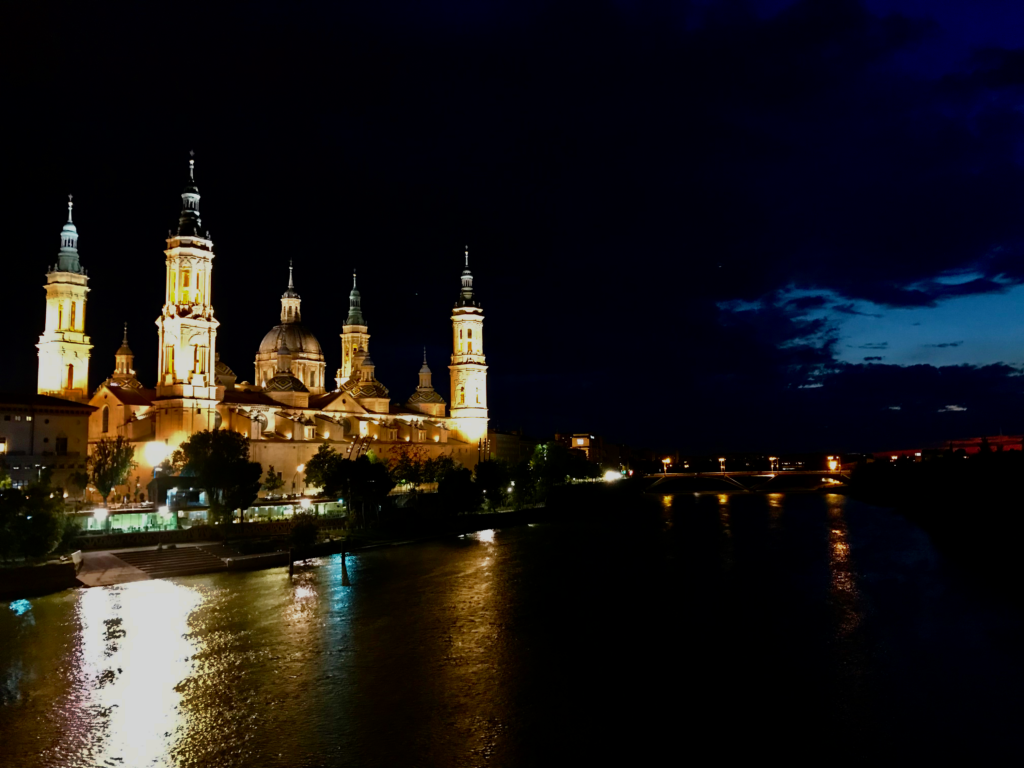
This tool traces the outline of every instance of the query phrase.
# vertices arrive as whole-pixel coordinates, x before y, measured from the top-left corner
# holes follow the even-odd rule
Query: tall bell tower
[[[176,445],[191,433],[215,427],[215,406],[224,393],[217,391],[215,374],[217,322],[211,302],[213,242],[203,230],[198,208],[200,196],[194,177],[194,160],[190,158],[188,179],[181,197],[183,202],[177,232],[167,237],[165,299],[161,315],[156,321],[159,338],[157,393],[157,438]]]
[[[474,295],[473,278],[468,266],[468,246],[465,255],[465,265],[461,279],[462,287],[452,315],[453,333],[453,353],[450,367],[451,383],[451,428],[457,439],[470,443],[477,443],[482,439],[486,439],[488,419],[486,378],[487,374],[483,345],[483,314],[481,305]]]
[[[367,353],[370,336],[366,322],[361,309],[361,296],[356,283],[356,273],[353,271],[353,286],[350,293],[349,312],[342,329],[341,340],[342,364],[336,375],[336,381],[339,389],[353,374],[356,354],[360,349]]]
[[[80,263],[77,246],[78,236],[77,228],[72,219],[73,201],[69,195],[67,222],[62,229],[58,263],[48,271],[46,286],[46,312],[44,330],[37,343],[39,363],[37,393],[85,403],[89,397],[88,368],[92,346],[90,337],[85,334],[85,313],[88,275]]]

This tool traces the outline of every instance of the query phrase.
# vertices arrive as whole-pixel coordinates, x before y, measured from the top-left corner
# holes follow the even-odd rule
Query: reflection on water
[[[847,636],[855,630],[861,621],[861,609],[857,587],[855,570],[851,561],[847,527],[843,510],[846,500],[845,496],[828,493],[825,497],[829,505],[828,515],[829,531],[829,565],[831,577],[831,597],[839,613],[838,632],[839,636]]]
[[[508,528],[352,555],[347,560],[352,587],[343,587],[339,555],[298,565],[291,579],[286,568],[151,581],[65,593],[0,606],[0,766],[83,766],[357,766],[598,765],[621,748],[624,765],[656,765],[672,750],[699,754],[734,742],[744,758],[763,759],[766,746],[799,728],[801,744],[825,734],[834,739],[816,758],[856,745],[883,748],[882,732],[918,753],[958,732],[994,749],[1011,745],[1013,706],[1023,689],[1019,616],[968,602],[961,584],[952,586],[927,538],[903,519],[836,495],[677,494],[661,510],[673,525],[624,528],[621,520]]]
[[[198,591],[167,581],[155,580],[104,589],[85,589],[77,606],[80,623],[77,678],[84,683],[86,694],[78,704],[89,714],[86,724],[93,731],[78,756],[79,762],[109,763],[113,760],[122,765],[172,766],[173,746],[187,735],[189,721],[182,711],[178,684],[188,676],[196,647],[189,635],[188,616],[203,601]]]

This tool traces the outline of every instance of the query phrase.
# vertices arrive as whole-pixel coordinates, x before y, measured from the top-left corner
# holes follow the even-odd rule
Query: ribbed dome
[[[259,352],[273,354],[277,352],[279,345],[279,340],[282,336],[289,352],[294,355],[303,353],[322,356],[322,351],[318,341],[313,334],[300,323],[284,323],[276,326],[266,335],[260,345]]]
[[[308,388],[298,379],[289,373],[280,373],[266,382],[266,391],[271,392],[309,392]]]

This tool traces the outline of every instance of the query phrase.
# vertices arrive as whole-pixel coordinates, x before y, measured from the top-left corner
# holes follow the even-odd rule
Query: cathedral
[[[89,396],[88,385],[91,340],[85,333],[87,274],[78,257],[78,235],[70,200],[57,263],[47,272],[45,328],[39,339],[38,393],[89,404],[96,409],[89,418],[89,446],[104,438],[123,436],[135,444],[138,467],[126,490],[146,488],[158,465],[191,434],[208,429],[230,429],[250,437],[251,459],[275,468],[290,489],[304,490],[303,466],[325,442],[347,458],[371,452],[387,460],[414,446],[422,459],[446,454],[470,469],[485,455],[488,418],[482,308],[476,297],[466,252],[459,295],[452,312],[451,406],[435,391],[425,353],[414,390],[403,404],[393,402],[388,388],[378,380],[370,353],[370,334],[355,273],[340,337],[341,366],[328,378],[325,354],[317,338],[302,322],[301,300],[289,262],[287,287],[281,297],[280,322],[268,331],[255,353],[253,383],[241,382],[217,351],[218,324],[212,304],[214,245],[201,222],[193,159],[190,162],[177,229],[166,238],[166,282],[157,325],[158,369],[153,387],[143,383],[135,372],[127,328],[115,357],[113,373]]]

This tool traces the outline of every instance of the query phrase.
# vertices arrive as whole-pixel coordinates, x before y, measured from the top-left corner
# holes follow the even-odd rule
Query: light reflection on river
[[[181,578],[70,592],[0,606],[0,764],[23,766],[352,766],[605,764],[618,754],[624,764],[655,764],[672,748],[687,756],[727,747],[731,758],[763,759],[767,751],[784,750],[790,762],[861,757],[924,759],[971,748],[975,764],[1020,750],[1013,734],[1020,707],[1022,626],[1018,611],[978,595],[957,578],[921,532],[899,517],[837,496],[710,494],[664,497],[655,509],[666,525],[634,529],[619,520],[500,529],[348,557],[351,588],[342,587],[339,557],[311,561],[290,580],[285,569]]]

